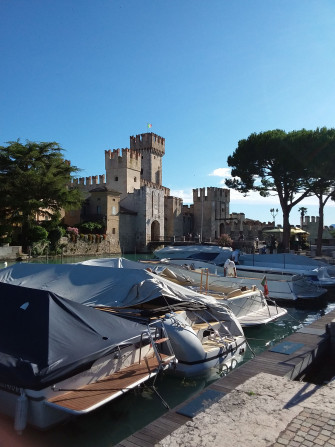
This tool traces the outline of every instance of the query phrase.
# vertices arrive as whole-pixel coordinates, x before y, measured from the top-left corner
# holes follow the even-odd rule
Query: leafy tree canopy
[[[334,170],[335,160],[335,129],[329,129],[325,128],[316,129],[312,134],[304,156],[303,161],[308,171],[308,176],[305,187],[309,189],[317,198],[319,203],[319,214],[318,235],[316,244],[317,248],[316,254],[321,256],[322,248],[322,238],[324,223],[324,207],[329,199],[335,200],[335,174]]]
[[[29,227],[34,223],[37,214],[49,216],[59,215],[60,209],[79,208],[82,200],[79,190],[68,188],[72,175],[80,170],[65,161],[62,154],[63,150],[57,142],[35,142],[27,141],[25,145],[18,141],[10,142],[5,146],[0,146],[0,224],[21,227],[23,246],[29,242]]]
[[[290,232],[289,215],[292,208],[307,196],[314,195],[317,182],[324,178],[330,179],[334,176],[326,162],[327,158],[331,151],[332,144],[335,140],[334,129],[328,130],[324,128],[313,131],[304,129],[287,133],[282,130],[274,130],[251,135],[246,139],[239,141],[237,148],[227,161],[232,170],[233,179],[226,180],[226,185],[246,194],[251,191],[257,191],[264,197],[272,194],[278,194],[279,201],[283,212],[283,241],[285,248],[289,249],[289,238]]]

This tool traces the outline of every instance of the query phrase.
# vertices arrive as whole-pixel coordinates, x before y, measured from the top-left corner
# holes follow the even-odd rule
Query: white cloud
[[[211,176],[215,176],[227,178],[231,178],[231,169],[229,168],[218,168],[213,171],[213,172],[208,175]]]
[[[246,196],[245,196],[241,193],[233,189],[230,189],[230,202],[246,202],[255,204],[266,205],[266,204],[270,205],[272,204],[278,206],[279,204],[278,196],[274,196],[264,197],[260,196],[260,194],[254,191],[252,191]]]
[[[170,192],[171,196],[176,197],[182,198],[184,204],[189,204],[193,203],[193,193],[192,188],[191,188],[184,190],[185,189],[177,190],[170,190]]]

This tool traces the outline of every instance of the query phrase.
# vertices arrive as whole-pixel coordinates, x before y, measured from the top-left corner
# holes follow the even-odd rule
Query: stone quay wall
[[[86,240],[77,238],[79,239],[73,241],[69,241],[63,246],[62,251],[63,256],[77,256],[92,255],[96,256],[99,255],[120,254],[121,250],[118,241],[112,241],[107,239],[103,239],[97,242],[96,238],[93,240]]]

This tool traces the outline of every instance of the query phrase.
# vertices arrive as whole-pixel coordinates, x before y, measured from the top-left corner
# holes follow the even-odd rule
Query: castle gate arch
[[[225,224],[223,223],[221,223],[219,229],[219,233],[218,237],[221,237],[221,235],[225,234]]]
[[[160,225],[158,221],[156,220],[152,222],[151,227],[151,241],[159,241],[160,239]]]

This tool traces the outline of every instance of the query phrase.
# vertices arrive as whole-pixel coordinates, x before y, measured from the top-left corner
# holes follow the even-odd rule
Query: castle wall
[[[183,236],[193,237],[194,233],[194,206],[193,204],[191,205],[184,205],[182,206],[183,226]]]
[[[319,217],[320,216],[305,216],[304,219],[302,229],[310,233],[308,237],[308,238],[311,243],[312,244],[316,244],[317,239],[318,235]],[[325,243],[329,243],[333,245],[334,239],[329,231],[328,227],[324,226],[323,230],[322,239]]]
[[[68,241],[63,247],[62,255],[67,256],[85,256],[91,255],[93,256],[109,254],[120,254],[120,249],[119,244],[108,238],[108,239],[97,242],[95,241],[91,242],[87,240],[83,240],[79,239],[74,242]]]
[[[113,247],[118,246],[120,252],[119,241],[119,231],[120,217],[119,208],[120,196],[112,193],[107,193],[106,200],[106,232],[109,236],[109,241]]]
[[[140,189],[136,190],[121,201],[120,205],[126,209],[136,213],[136,216],[124,218],[124,214],[121,214],[120,223],[120,240],[121,246],[128,246],[130,240],[135,242],[131,251],[133,252],[135,247],[137,252],[146,251],[148,243],[152,240],[164,240],[164,190],[145,186]]]
[[[194,231],[196,235],[200,235],[202,240],[212,240],[218,238],[220,235],[220,224],[224,223],[225,219],[229,218],[229,212],[230,192],[228,189],[209,187],[206,192],[206,188],[193,189],[194,215]]]
[[[123,212],[120,216],[120,222],[119,233],[120,247],[121,253],[135,253],[139,251],[137,244],[138,233],[137,230],[137,215],[132,213],[128,214]]]
[[[166,240],[175,236],[179,236],[183,235],[184,228],[183,221],[183,217],[182,208],[183,204],[182,199],[175,197],[169,196],[165,197],[164,210],[164,224],[165,236],[164,234]]]

